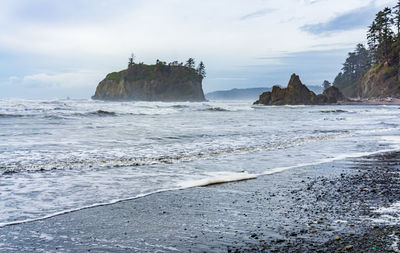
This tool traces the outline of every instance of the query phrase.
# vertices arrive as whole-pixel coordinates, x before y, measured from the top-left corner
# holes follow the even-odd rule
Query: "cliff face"
[[[400,83],[397,79],[398,77],[397,66],[389,66],[386,64],[380,64],[372,67],[359,81],[355,86],[355,92],[358,97],[363,98],[376,98],[395,97],[400,98]]]
[[[310,105],[323,104],[336,103],[341,100],[345,100],[344,96],[341,93],[336,87],[330,87],[325,90],[323,94],[317,95],[313,92],[309,90],[306,86],[302,84],[298,75],[293,74],[290,79],[287,88],[281,88],[277,86],[273,86],[272,92],[265,92],[261,94],[259,99],[253,104],[274,105]]]
[[[337,86],[346,96],[354,98],[368,99],[381,98],[391,97],[400,98],[400,83],[398,80],[398,72],[397,65],[390,66],[386,63],[387,64],[377,64],[373,66],[364,74],[357,80],[353,82],[347,82]]]
[[[95,94],[92,98],[102,100],[121,100],[156,101],[204,101],[205,99],[202,87],[202,77],[194,69],[183,66],[171,66],[160,63],[155,65],[135,64],[125,70],[108,74],[105,79],[98,84]]]

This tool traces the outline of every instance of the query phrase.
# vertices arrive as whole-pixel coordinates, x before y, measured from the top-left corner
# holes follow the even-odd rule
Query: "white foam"
[[[314,162],[306,163],[302,163],[295,165],[291,166],[274,168],[266,171],[261,174],[263,175],[268,175],[277,173],[285,171],[291,169],[303,167],[308,166],[312,166],[331,162],[351,158],[355,158],[373,155],[383,153],[398,151],[400,147],[395,147],[395,148],[376,151],[366,152],[359,152],[348,154],[340,154],[334,157],[321,159]]]
[[[137,199],[157,193],[171,191],[183,189],[183,188],[179,187],[181,188],[175,188],[159,190],[144,194],[140,194],[136,196],[122,199],[116,199],[108,202],[98,203],[77,208],[70,209],[61,211],[46,215],[41,217],[14,221],[10,222],[6,222],[0,223],[0,228],[2,227],[20,224],[26,223],[43,220],[62,215],[86,209],[102,206],[110,205],[125,201]]]
[[[39,238],[44,239],[50,241],[54,239],[51,235],[45,233],[41,233],[39,237]]]
[[[209,173],[215,175],[211,177],[198,180],[186,181],[180,184],[179,187],[159,190],[147,193],[139,194],[133,197],[126,198],[122,199],[116,199],[108,202],[98,203],[77,208],[70,209],[57,212],[47,215],[41,217],[14,221],[10,222],[6,222],[0,223],[0,228],[2,227],[26,223],[48,219],[53,217],[62,215],[86,209],[102,206],[110,205],[121,202],[140,198],[154,194],[164,192],[177,190],[181,190],[186,188],[190,188],[215,184],[227,183],[229,182],[240,181],[254,179],[259,175],[254,174],[250,174],[246,172],[241,173],[231,172],[216,172],[214,173]]]
[[[395,225],[399,224],[400,220],[399,213],[400,215],[400,202],[397,202],[388,207],[381,207],[375,210],[372,211],[375,213],[380,214],[380,217],[371,219],[373,222],[378,223],[391,224]]]
[[[336,220],[333,222],[343,224],[349,222],[345,220],[342,220],[338,219],[340,220]]]
[[[375,213],[384,214],[389,214],[387,213],[391,214],[400,212],[400,202],[397,202],[388,207],[383,207],[379,208],[376,210],[374,210]]]
[[[213,172],[207,173],[211,176],[206,178],[195,180],[186,181],[181,183],[175,188],[163,189],[147,193],[139,194],[133,197],[112,200],[108,202],[97,203],[77,208],[70,209],[57,212],[37,218],[34,218],[0,223],[0,227],[14,225],[36,221],[43,220],[57,216],[86,209],[113,204],[124,201],[136,199],[158,193],[163,192],[178,190],[195,187],[206,186],[216,184],[255,179],[261,175],[268,175],[282,172],[286,170],[308,166],[311,166],[341,160],[348,158],[354,158],[389,152],[398,151],[399,147],[392,149],[388,149],[370,152],[363,152],[348,154],[342,154],[335,157],[322,159],[315,162],[305,163],[301,163],[296,165],[284,167],[280,167],[268,170],[260,174],[252,174],[245,172]],[[400,201],[398,207],[400,210]]]
[[[252,174],[245,172],[240,173],[236,172],[216,172],[212,173],[208,173],[213,176],[197,180],[186,181],[180,184],[181,187],[186,188],[196,187],[203,186],[207,186],[215,184],[219,184],[238,181],[248,180],[252,179],[256,179],[258,175],[256,174]]]
[[[400,136],[382,136],[382,139],[388,141],[390,141],[397,144],[400,144]]]
[[[392,234],[393,241],[391,246],[394,252],[399,253],[400,253],[400,250],[398,246],[399,242],[399,237],[394,234]]]

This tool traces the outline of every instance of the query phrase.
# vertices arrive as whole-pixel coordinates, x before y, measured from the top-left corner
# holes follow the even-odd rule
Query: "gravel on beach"
[[[270,175],[260,176],[257,179],[210,186],[163,192],[132,200],[77,211],[42,220],[4,227],[0,228],[0,252],[253,252],[399,252],[400,227],[398,213],[393,210],[377,212],[377,208],[395,206],[400,199],[400,153],[383,154],[293,169]]]

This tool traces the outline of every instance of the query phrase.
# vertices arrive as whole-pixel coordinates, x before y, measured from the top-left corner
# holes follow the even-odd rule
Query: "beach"
[[[52,217],[47,219],[8,226],[0,228],[0,248],[2,252],[252,252],[256,251],[273,252],[397,252],[400,229],[397,221],[398,209],[383,211],[385,207],[396,206],[396,202],[400,200],[399,175],[400,169],[400,153],[395,152],[342,160],[313,166],[300,167],[251,180],[173,191],[162,192],[136,199],[82,210]]]
[[[400,252],[400,0],[362,1],[305,0],[299,1],[82,1],[21,1],[2,1],[0,20],[3,30],[0,42],[3,62],[0,75],[0,253],[151,252],[217,252],[300,252]]]

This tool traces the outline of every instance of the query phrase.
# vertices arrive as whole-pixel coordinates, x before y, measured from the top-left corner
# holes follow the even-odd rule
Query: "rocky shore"
[[[400,200],[400,153],[389,153],[298,168],[259,177],[253,180],[153,194],[142,198],[70,213],[43,220],[0,228],[0,252],[29,252],[38,251],[61,252],[208,252],[398,252],[400,229],[397,213],[377,212],[378,208],[391,206]]]

